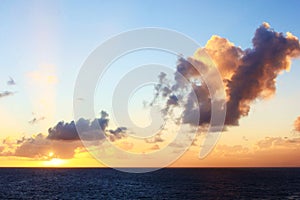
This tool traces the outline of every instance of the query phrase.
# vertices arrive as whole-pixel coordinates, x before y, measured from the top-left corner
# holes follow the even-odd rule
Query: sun
[[[54,158],[49,161],[51,165],[57,166],[61,165],[65,163],[64,160],[56,158]]]
[[[66,160],[60,159],[55,157],[55,155],[53,151],[50,151],[48,154],[47,158],[50,160],[48,160],[43,162],[44,165],[48,167],[57,167],[62,165],[65,164]]]
[[[49,152],[48,157],[53,157],[54,153],[53,152]]]

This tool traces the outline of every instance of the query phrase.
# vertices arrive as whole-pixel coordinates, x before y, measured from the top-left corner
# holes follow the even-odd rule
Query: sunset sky
[[[294,0],[286,2],[282,1],[275,2],[270,0],[260,1],[93,1],[13,1],[5,0],[0,2],[0,111],[0,167],[101,167],[105,166],[87,152],[79,139],[70,135],[57,134],[59,125],[64,130],[65,126],[73,120],[73,95],[76,78],[82,65],[92,51],[105,41],[115,35],[129,30],[146,27],[158,27],[170,29],[180,32],[192,38],[205,48],[220,71],[222,77],[230,82],[227,86],[228,110],[226,128],[213,151],[205,159],[199,159],[199,153],[205,134],[199,131],[193,144],[185,154],[170,166],[175,167],[218,167],[237,166],[250,167],[268,166],[272,167],[283,166],[300,166],[300,121],[296,121],[300,113],[300,95],[299,91],[300,81],[300,45],[297,37],[300,37],[299,12],[300,2]],[[95,94],[95,106],[96,117],[101,118],[101,109],[108,113],[109,123],[107,127],[108,135],[114,144],[127,151],[143,154],[148,151],[159,151],[166,146],[172,137],[164,134],[146,140],[136,141],[122,131],[116,133],[118,127],[127,124],[115,124],[112,115],[111,101],[113,88],[120,78],[134,66],[152,61],[167,64],[175,70],[178,63],[178,57],[162,52],[157,52],[148,50],[123,58],[112,64],[112,68],[99,84]],[[150,102],[153,97],[153,87],[147,87],[128,104],[132,120],[141,125],[146,125],[151,121],[148,111],[143,105],[146,101]],[[251,70],[257,65],[264,69],[254,74]],[[250,111],[242,114],[242,106],[250,106]],[[252,81],[258,85],[246,90]],[[240,113],[237,118],[231,119],[235,111]],[[195,48],[195,54],[190,56],[196,59],[198,50]],[[249,97],[242,97],[242,89]],[[276,38],[269,43],[267,38]],[[242,67],[250,69],[238,71]]]

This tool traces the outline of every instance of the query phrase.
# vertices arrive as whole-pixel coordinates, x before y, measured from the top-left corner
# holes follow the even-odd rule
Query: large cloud
[[[193,56],[186,59],[179,58],[175,75],[175,83],[172,87],[172,92],[168,93],[169,100],[173,100],[175,94],[180,102],[182,96],[189,96],[185,103],[182,119],[182,123],[190,123],[194,117],[200,113],[200,119],[198,125],[202,126],[210,123],[211,115],[211,99],[212,95],[216,95],[219,89],[214,83],[215,78],[215,74],[210,74],[209,68],[211,63],[204,54],[208,54],[219,69],[226,91],[226,101],[214,102],[221,104],[226,103],[227,109],[225,123],[227,125],[238,125],[240,118],[248,115],[250,110],[251,103],[257,99],[265,99],[271,97],[276,91],[276,77],[283,72],[289,70],[292,58],[300,57],[300,44],[298,38],[289,33],[284,34],[273,30],[268,23],[264,23],[256,30],[252,41],[253,47],[248,49],[243,50],[224,38],[217,36],[212,36],[204,48],[198,49]],[[187,82],[182,80],[182,76],[190,82],[197,97],[198,102],[192,99],[193,93],[187,94],[182,94],[182,88],[187,88]],[[209,83],[205,83],[200,76],[205,76]],[[206,84],[213,85],[213,90],[209,90]],[[174,106],[178,104],[167,104],[167,108]],[[194,67],[196,66],[200,69],[201,75]]]
[[[291,61],[289,59],[297,57],[300,55],[300,46],[298,38],[289,33],[285,36],[284,34],[273,31],[268,24],[265,23],[258,28],[252,41],[254,48],[245,50],[241,59],[241,63],[227,84],[227,92],[229,99],[227,103],[227,111],[226,124],[234,125],[238,125],[238,121],[240,117],[248,115],[250,108],[250,103],[257,98],[267,98],[274,94],[276,90],[275,82],[276,77],[284,70],[289,70]]]

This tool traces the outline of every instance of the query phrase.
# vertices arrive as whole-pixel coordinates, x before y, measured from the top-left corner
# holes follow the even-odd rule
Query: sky
[[[238,102],[250,107],[249,113],[239,115],[238,124],[228,123],[216,147],[206,158],[202,159],[198,156],[205,134],[199,131],[193,145],[177,160],[169,166],[176,167],[279,166],[300,166],[299,156],[300,150],[300,123],[295,123],[300,113],[298,85],[300,85],[300,61],[297,46],[290,50],[288,44],[284,44],[286,57],[277,60],[272,57],[276,53],[273,49],[278,47],[276,42],[271,48],[262,48],[268,44],[261,42],[255,48],[252,41],[260,26],[262,31],[283,33],[283,38],[292,40],[287,31],[296,37],[300,37],[300,28],[298,24],[300,3],[296,0],[287,2],[266,0],[242,1],[106,1],[16,1],[2,0],[0,7],[0,108],[1,112],[0,141],[0,166],[69,167],[101,167],[105,165],[96,159],[85,149],[80,140],[72,135],[73,106],[73,96],[76,79],[83,64],[92,51],[112,36],[134,29],[148,27],[156,27],[169,29],[185,34],[207,49],[210,56],[219,69],[223,70],[223,59],[228,58],[229,62],[238,62],[237,66],[252,69],[259,63],[272,75],[274,71],[276,91],[272,86],[263,85],[270,82],[258,81],[260,85],[247,90],[250,78],[260,80],[255,76],[244,72],[236,73],[237,69],[233,69],[230,75],[221,73],[223,77],[233,81],[232,85],[227,86],[230,110]],[[109,125],[104,125],[112,142],[125,150],[142,154],[146,151],[159,151],[168,145],[173,135],[160,134],[147,140],[135,141],[126,131],[117,128],[127,124],[114,124],[111,101],[113,89],[123,75],[129,72],[135,66],[153,61],[165,64],[176,70],[178,56],[162,52],[146,50],[124,56],[112,64],[106,75],[97,85],[94,110],[98,118],[105,122],[109,117]],[[144,126],[150,123],[149,106],[145,109],[144,102],[149,103],[153,97],[153,87],[148,86],[136,92],[128,106],[131,118],[138,124]],[[235,51],[239,56],[217,56],[221,48],[216,40],[212,40],[214,35],[219,36],[231,51]],[[236,85],[250,93],[256,88],[261,89],[252,97],[238,98],[240,89]],[[247,61],[257,59],[264,54],[268,61],[254,62]],[[285,58],[291,62],[290,69],[283,67]],[[101,116],[100,110],[106,111],[110,116]],[[62,137],[65,130],[69,135]],[[269,92],[265,97],[262,91]],[[261,80],[268,79],[266,74]],[[252,49],[253,55],[246,49]]]

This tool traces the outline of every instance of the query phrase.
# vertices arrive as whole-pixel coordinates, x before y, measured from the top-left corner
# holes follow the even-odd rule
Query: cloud
[[[274,137],[267,137],[257,142],[257,146],[260,148],[258,149],[278,148],[291,148],[291,149],[295,148],[300,149],[300,138],[294,138],[288,139],[290,138]]]
[[[283,71],[288,71],[290,67],[291,59],[300,56],[300,44],[298,38],[297,38],[291,34],[284,35],[283,33],[276,32],[267,24],[265,23],[256,30],[254,38],[252,39],[253,47],[252,49],[247,49],[243,51],[243,55],[240,59],[241,63],[227,83],[227,94],[229,98],[227,106],[226,124],[233,125],[238,125],[238,120],[243,116],[247,116],[250,110],[250,104],[257,98],[265,99],[273,95],[276,90],[276,77]]]
[[[219,36],[212,36],[204,48],[198,49],[193,56],[186,58],[179,57],[176,69],[177,68],[174,78],[175,83],[171,86],[172,90],[165,99],[169,101],[169,96],[176,97],[179,101],[183,101],[183,97],[188,97],[185,101],[183,108],[182,123],[192,123],[197,115],[201,114],[199,121],[196,125],[204,126],[210,123],[211,115],[211,96],[217,97],[221,89],[216,83],[219,75],[211,71],[212,62],[207,57],[208,54],[218,68],[226,90],[226,101],[217,98],[214,102],[220,109],[224,108],[223,104],[226,104],[226,114],[225,125],[234,126],[239,125],[240,118],[248,115],[252,101],[266,99],[272,97],[276,91],[276,79],[279,74],[290,69],[291,59],[296,58],[300,56],[300,44],[298,38],[290,33],[284,34],[273,30],[268,23],[264,23],[256,29],[252,42],[252,47],[244,50],[236,46],[228,40]],[[172,106],[176,106],[178,101],[170,101]],[[190,84],[193,91],[185,92]],[[194,67],[195,65],[200,70],[201,74]],[[205,77],[206,84],[201,77]],[[168,111],[169,104],[165,107]],[[159,88],[163,88],[161,82]],[[197,99],[192,97],[196,94]],[[160,90],[161,95],[163,90]],[[210,86],[209,90],[207,85]]]
[[[294,130],[298,132],[300,132],[300,115],[294,122]]]
[[[110,133],[116,135],[122,133],[123,133],[128,129],[125,127],[119,127],[114,130],[109,130]]]
[[[266,137],[262,139],[258,141],[257,141],[255,145],[251,147],[246,147],[242,145],[234,145],[232,146],[224,144],[218,144],[213,153],[224,156],[236,156],[242,154],[246,155],[253,154],[255,157],[255,154],[259,154],[262,152],[270,151],[275,150],[283,150],[281,151],[288,150],[300,150],[300,138],[298,137],[294,138],[282,137]]]
[[[231,77],[234,73],[237,68],[241,65],[241,61],[240,59],[243,55],[243,50],[239,47],[233,46],[235,45],[228,40],[219,36],[215,35],[210,38],[205,47],[205,50],[213,60],[216,65],[217,65],[223,79],[230,79]],[[201,55],[199,49],[194,55],[196,59],[200,57]]]
[[[53,156],[50,157],[55,157],[63,159],[69,159],[73,157],[74,157],[76,147],[77,148],[82,147],[82,145],[80,141],[67,142],[68,141],[55,141],[47,139],[47,137],[42,134],[38,134],[38,135],[23,140],[12,155],[15,156],[21,157],[25,157],[39,159],[49,159],[49,152],[53,152]]]
[[[9,77],[9,80],[7,81],[7,85],[11,86],[16,85],[16,83],[13,78]]]
[[[3,91],[5,92],[0,92],[0,98],[1,98],[14,95],[14,92],[8,91]]]
[[[28,123],[33,125],[39,122],[40,121],[44,120],[45,118],[46,117],[42,117],[36,118],[35,116],[32,120],[28,121]]]
[[[245,141],[248,141],[248,138],[245,136],[244,136],[241,138]]]
[[[156,134],[154,137],[145,139],[145,142],[148,143],[158,143],[163,142],[165,141],[161,138],[161,134]]]
[[[76,140],[80,140],[80,138],[84,140],[99,140],[104,138],[104,135],[102,131],[98,129],[98,122],[101,127],[100,123],[103,121],[100,119],[96,119],[91,122],[89,121],[91,120],[82,119],[82,118],[77,121],[78,122],[71,121],[70,123],[66,123],[62,121],[57,123],[54,127],[48,129],[48,134],[47,139],[54,140],[70,140],[68,141]],[[76,128],[76,125],[80,130],[81,128],[81,137],[80,137]]]
[[[179,148],[181,149],[185,147],[184,144],[180,143],[173,142],[169,144],[170,147]]]
[[[122,138],[126,136],[125,134],[127,130],[127,128],[125,127],[119,127],[114,130],[110,130],[108,131],[110,134],[108,136],[110,140],[111,141],[113,142],[114,141]]]
[[[191,154],[183,157],[178,160],[173,166],[194,166],[196,167],[200,165],[203,167],[267,167],[296,167],[300,165],[300,138],[298,137],[293,138],[281,137],[266,137],[256,142],[256,144],[244,146],[245,145],[230,145],[222,143],[218,143],[210,155],[200,161],[199,160],[198,155],[199,151],[191,150]]]
[[[159,150],[160,148],[158,144],[153,145],[150,149],[151,150]]]
[[[51,140],[71,140],[69,141],[76,140],[85,140],[89,141],[96,140],[102,140],[107,136],[112,141],[123,138],[125,133],[127,129],[124,127],[118,127],[117,129],[113,130],[106,131],[109,122],[108,115],[105,111],[101,111],[101,117],[93,120],[89,120],[81,118],[77,122],[71,121],[70,123],[66,123],[62,121],[57,123],[54,127],[48,129],[48,134],[47,138]],[[78,130],[81,134],[79,136]]]
[[[231,146],[227,145],[218,145],[216,149],[218,155],[221,156],[225,156],[225,157],[229,156],[233,156],[241,154],[245,154],[249,153],[250,149],[241,145],[235,145]]]
[[[124,141],[119,144],[118,145],[120,148],[126,151],[128,151],[132,149],[133,149],[134,145],[134,143],[125,141]]]
[[[125,137],[126,127],[120,127],[115,130],[106,131],[109,121],[107,112],[101,111],[101,117],[93,120],[88,120],[82,118],[75,122],[73,121],[66,123],[62,121],[57,123],[54,127],[49,128],[47,136],[41,133],[34,136],[27,138],[28,137],[23,137],[15,141],[8,138],[2,141],[4,147],[0,152],[0,156],[12,156],[25,157],[44,160],[50,159],[54,157],[56,158],[67,159],[73,158],[76,151],[84,148],[81,140],[91,141],[95,145],[100,144],[107,136],[109,140],[114,141],[121,139]],[[51,151],[54,154],[50,157],[48,156]],[[81,134],[80,137],[77,128],[79,128]],[[98,130],[101,128],[103,130]],[[129,145],[126,146],[129,148]]]

